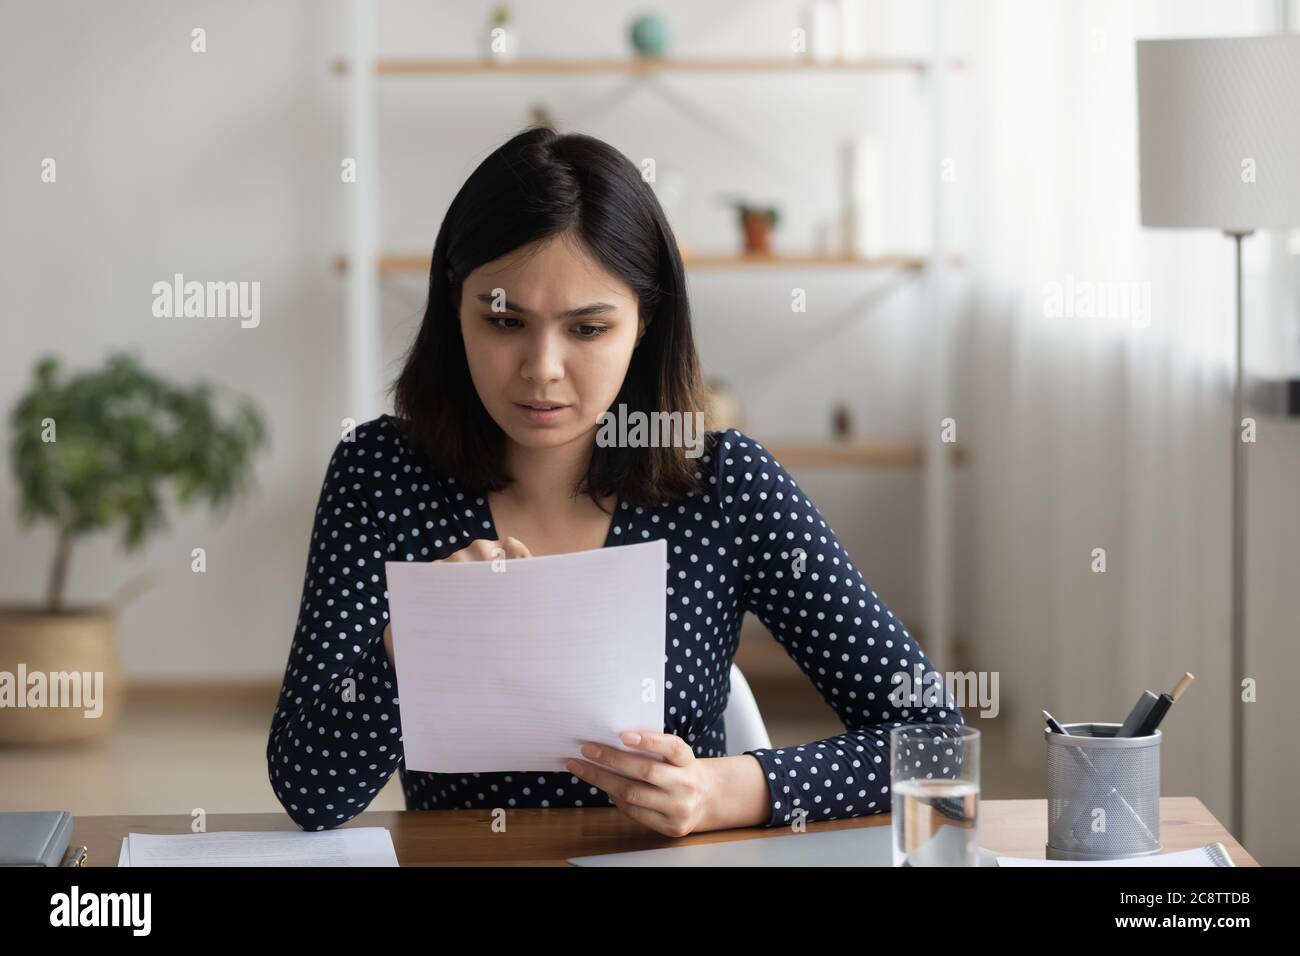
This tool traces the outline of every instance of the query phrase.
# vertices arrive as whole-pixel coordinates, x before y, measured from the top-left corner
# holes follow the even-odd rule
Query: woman
[[[891,704],[892,674],[932,670],[920,647],[863,580],[812,503],[762,445],[736,430],[705,433],[703,447],[624,447],[597,439],[597,420],[609,409],[695,413],[704,409],[683,270],[673,235],[652,190],[629,160],[599,139],[532,127],[488,155],[453,199],[435,243],[423,322],[395,385],[395,414],[364,423],[335,448],[318,501],[299,618],[267,749],[270,784],[298,825],[318,831],[353,819],[399,768],[408,809],[611,806],[663,834],[858,816],[889,809],[888,729],[901,723],[963,723],[959,709]],[[570,552],[666,538],[669,556],[664,728],[627,728],[624,751],[606,746],[574,754],[569,773],[424,773],[405,770],[383,561],[478,561]],[[727,756],[723,714],[744,612],[756,614],[804,671],[847,727],[844,734],[807,744]]]

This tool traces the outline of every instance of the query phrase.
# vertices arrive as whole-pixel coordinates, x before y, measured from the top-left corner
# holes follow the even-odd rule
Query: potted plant
[[[729,202],[738,213],[744,239],[744,254],[771,255],[771,231],[779,223],[779,212],[777,208],[757,206],[741,200],[734,199]]]
[[[202,500],[215,507],[235,499],[250,479],[252,454],[267,441],[265,424],[258,408],[243,400],[226,419],[217,413],[213,387],[205,383],[181,386],[152,375],[127,354],[112,355],[101,369],[64,378],[56,358],[38,360],[32,385],[11,411],[11,462],[17,485],[19,518],[24,525],[47,521],[56,534],[44,604],[0,606],[0,743],[45,743],[97,737],[110,730],[121,711],[123,692],[115,638],[117,613],[139,586],[131,581],[107,607],[70,605],[65,596],[74,543],[99,530],[119,529],[124,550],[138,550],[153,531],[165,526],[163,490],[171,490],[182,507]],[[79,692],[88,706],[67,706],[67,696]]]
[[[485,53],[486,59],[491,62],[510,62],[517,58],[519,49],[519,39],[518,32],[512,25],[512,15],[509,6],[505,4],[497,4],[490,13]]]

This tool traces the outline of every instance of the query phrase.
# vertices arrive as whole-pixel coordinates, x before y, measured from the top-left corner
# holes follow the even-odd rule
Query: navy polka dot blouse
[[[664,729],[685,739],[699,758],[727,756],[724,711],[744,612],[755,614],[806,674],[845,725],[846,733],[800,746],[746,751],[759,761],[768,783],[771,814],[765,826],[858,816],[889,811],[889,729],[902,723],[963,724],[962,713],[952,706],[896,708],[888,698],[893,673],[932,669],[921,648],[863,579],[813,504],[779,463],[756,441],[733,429],[708,433],[699,463],[701,490],[676,504],[617,507],[605,546],[664,538],[668,546]],[[395,674],[381,636],[388,621],[385,560],[430,561],[446,558],[478,538],[497,539],[485,499],[461,490],[453,478],[434,475],[405,441],[391,415],[358,425],[352,441],[339,441],[329,464],[316,511],[298,620],[267,747],[269,780],[279,801],[302,829],[319,830],[343,824],[361,812],[398,769],[408,809],[613,806],[604,792],[567,773],[430,773],[405,770]]]

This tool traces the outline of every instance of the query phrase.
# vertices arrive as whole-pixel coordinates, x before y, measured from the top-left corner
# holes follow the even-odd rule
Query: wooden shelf
[[[825,72],[859,71],[878,72],[922,72],[930,66],[928,59],[913,57],[881,57],[852,60],[817,61],[793,58],[725,58],[623,57],[619,58],[530,58],[512,60],[472,59],[380,58],[375,63],[376,74],[387,76],[436,76],[473,74],[534,75],[646,74],[672,72],[740,73],[798,71]],[[949,68],[961,69],[965,63],[959,58],[949,58],[944,62]],[[347,61],[337,61],[333,69],[338,73],[347,72]]]
[[[925,452],[921,442],[913,440],[877,440],[858,439],[842,442],[781,442],[765,443],[764,447],[788,470],[892,468],[914,468],[924,465]],[[951,450],[951,462],[955,465],[965,464],[967,453],[955,444]]]
[[[386,255],[379,258],[378,270],[381,276],[408,275],[414,274],[427,276],[431,265],[432,253],[415,255]]]
[[[923,255],[896,254],[871,257],[838,255],[799,254],[748,255],[742,254],[688,254],[683,256],[683,264],[687,270],[704,271],[718,271],[752,269],[765,269],[769,270],[816,268],[861,269],[897,269],[905,271],[920,271],[925,267],[927,259]],[[426,275],[430,266],[431,254],[393,254],[382,256],[377,264],[380,276]],[[348,265],[346,257],[340,256],[333,261],[334,271],[341,273],[346,272]],[[958,257],[950,257],[949,264],[960,267],[962,260]]]
[[[813,268],[839,268],[862,269],[896,268],[908,271],[919,271],[925,266],[925,257],[917,255],[897,254],[872,257],[830,254],[683,254],[683,263],[686,268],[699,270]]]

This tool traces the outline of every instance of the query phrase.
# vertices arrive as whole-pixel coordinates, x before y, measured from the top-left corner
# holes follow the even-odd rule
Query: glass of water
[[[893,860],[895,866],[979,866],[979,731],[964,725],[936,724],[914,724],[891,729],[891,773]]]

